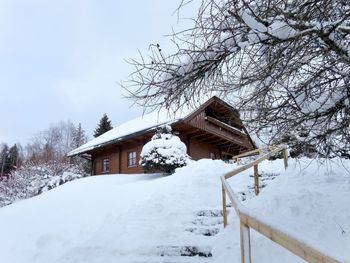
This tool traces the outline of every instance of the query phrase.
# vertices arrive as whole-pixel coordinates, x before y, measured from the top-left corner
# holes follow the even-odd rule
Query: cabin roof
[[[203,110],[209,105],[214,102],[219,103],[230,110],[238,114],[238,111],[233,107],[227,103],[215,96],[214,96],[195,109],[187,108],[183,107],[182,109],[175,112],[169,111],[165,109],[158,110],[126,122],[99,136],[93,139],[68,153],[68,156],[72,156],[85,153],[104,146],[115,143],[122,140],[142,134],[155,129],[165,124],[173,124],[190,118],[198,112]]]

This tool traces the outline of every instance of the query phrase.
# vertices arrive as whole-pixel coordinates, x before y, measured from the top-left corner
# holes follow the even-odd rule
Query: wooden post
[[[225,190],[223,184],[222,186],[222,197],[223,213],[223,219],[224,227],[228,226],[227,225],[227,214],[226,199],[226,195]]]
[[[255,190],[255,194],[258,195],[259,193],[259,179],[258,168],[258,164],[254,165],[254,179],[255,185],[254,183],[255,187],[254,185]]]
[[[284,160],[284,164],[286,170],[288,166],[288,149],[286,149],[288,148],[284,149],[283,154]]]
[[[241,262],[244,263],[251,263],[251,253],[250,234],[250,228],[246,225],[241,222],[240,227],[240,236],[241,254]]]

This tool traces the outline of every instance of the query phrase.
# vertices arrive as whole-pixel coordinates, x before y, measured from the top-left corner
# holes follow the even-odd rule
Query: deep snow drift
[[[254,211],[262,215],[273,225],[283,226],[286,231],[298,234],[300,240],[311,241],[314,247],[334,256],[342,262],[350,262],[350,211],[349,207],[350,199],[350,160],[343,160],[335,159],[326,161],[322,160],[302,159],[298,161],[292,159],[287,170],[283,172],[283,165],[282,160],[262,162],[262,170],[268,174],[282,173],[273,180],[268,181],[258,197],[248,198],[243,204]],[[279,263],[284,262],[305,262],[253,230],[251,230],[252,258],[253,262]],[[219,238],[219,243],[213,253],[219,255],[216,262],[226,262],[227,257],[235,258],[232,262],[240,262],[240,256],[237,250],[239,245],[239,223],[234,212],[229,219],[229,228],[225,230]],[[238,192],[244,190],[244,181],[248,175],[246,171],[230,181],[231,186]],[[232,232],[236,233],[234,243],[232,239]]]
[[[221,231],[214,236],[203,235],[195,223],[203,219],[200,215],[204,211],[216,211],[221,208],[221,188],[219,176],[228,171],[234,169],[235,165],[226,164],[220,161],[202,160],[178,169],[174,175],[164,177],[155,175],[110,175],[85,178],[71,182],[33,198],[15,203],[0,209],[0,244],[1,262],[11,263],[34,262],[240,262],[238,218],[232,209],[229,215],[229,227],[223,231],[221,217],[216,217],[215,227]],[[289,168],[284,172],[282,160],[261,164],[260,171],[274,179],[264,181],[265,186],[257,198],[252,195],[253,178],[249,176],[253,171],[245,172],[229,181],[235,190],[244,192],[244,205],[312,239],[321,247],[326,247],[344,259],[350,259],[350,213],[348,206],[350,199],[350,176],[339,162],[322,164],[291,161]],[[303,262],[262,236],[252,231],[252,249],[254,262]],[[178,246],[196,246],[211,251],[213,258],[179,257],[172,261],[172,255],[164,253],[163,248],[172,248]],[[350,161],[343,163],[350,170]]]

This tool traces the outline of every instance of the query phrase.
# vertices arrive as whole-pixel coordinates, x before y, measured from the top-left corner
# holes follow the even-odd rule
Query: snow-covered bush
[[[72,180],[83,177],[87,175],[80,166],[64,163],[63,163],[49,162],[51,163],[35,164],[28,163],[22,166],[21,168],[14,171],[7,177],[0,178],[0,207],[13,203],[14,201],[32,197],[46,191]]]
[[[308,140],[308,135],[309,135],[303,127],[301,128],[295,130],[297,131],[292,131],[288,133],[283,134],[282,136],[272,141],[272,144],[284,144],[288,145],[289,149],[290,156],[293,158],[307,157],[312,158],[318,156],[323,157],[318,153],[317,148],[316,146],[309,143]],[[270,159],[283,158],[283,154],[281,152],[279,153]]]
[[[172,128],[168,125],[164,125],[166,126],[161,127],[148,143],[144,145],[141,153],[141,157],[140,164],[144,169],[145,173],[159,172],[172,173],[176,168],[185,166],[190,158],[187,154],[187,150],[186,145],[182,142],[178,136],[172,134]]]

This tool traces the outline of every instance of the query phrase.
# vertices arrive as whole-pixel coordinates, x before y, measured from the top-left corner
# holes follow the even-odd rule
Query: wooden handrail
[[[239,161],[241,158],[256,155],[260,155],[267,151],[270,151],[280,147],[282,147],[285,145],[272,145],[274,146],[269,146],[262,148],[252,150],[236,155],[232,157],[232,160],[236,161],[236,162],[238,165]]]
[[[236,169],[232,171],[227,173],[224,175],[225,179],[227,179],[231,177],[256,165],[267,159],[273,155],[274,155],[282,150],[288,149],[287,146],[283,145],[280,145],[280,146],[276,148],[268,153],[260,157],[252,162],[245,165],[241,166]]]
[[[257,154],[261,154],[263,152],[269,150],[267,151],[272,150],[281,146],[285,146],[283,145],[270,145],[272,146],[267,146],[263,148],[260,148],[244,152],[240,154],[233,156],[232,159],[244,157],[253,155],[257,153]]]
[[[233,176],[252,167],[256,167],[261,162],[267,159],[271,156],[281,151],[284,153],[284,164],[286,168],[288,165],[287,151],[287,146],[282,145],[272,148],[273,150],[250,163],[240,167],[222,176],[221,175],[223,202],[223,209],[224,225],[226,228],[227,222],[226,194],[228,196],[240,220],[241,253],[241,263],[251,263],[250,227],[276,243],[280,245],[301,258],[309,262],[339,263],[344,261],[342,261],[333,256],[329,253],[325,253],[311,244],[309,240],[302,238],[293,232],[284,230],[287,229],[275,223],[273,227],[263,216],[257,214],[243,206],[232,189],[227,180]]]

